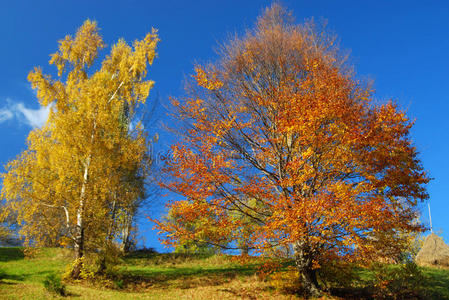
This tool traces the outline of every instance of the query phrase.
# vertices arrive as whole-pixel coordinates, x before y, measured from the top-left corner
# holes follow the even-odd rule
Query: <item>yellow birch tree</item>
[[[44,74],[40,67],[29,73],[28,79],[36,90],[40,105],[52,106],[47,122],[43,127],[30,132],[27,143],[27,149],[7,165],[3,180],[2,197],[7,201],[3,217],[17,213],[17,220],[21,227],[20,232],[29,244],[40,245],[50,242],[73,245],[76,260],[72,273],[73,278],[79,277],[82,266],[82,258],[87,247],[99,247],[97,240],[106,240],[111,234],[111,220],[116,217],[116,207],[126,207],[142,194],[142,185],[130,183],[132,178],[144,173],[147,166],[147,139],[142,126],[138,125],[131,132],[128,125],[139,104],[144,103],[154,82],[146,80],[147,66],[152,64],[159,39],[154,29],[141,40],[136,40],[131,47],[122,38],[112,48],[101,64],[96,63],[99,51],[105,47],[96,23],[87,19],[74,36],[67,36],[59,42],[59,50],[51,56],[49,63],[57,68],[57,78]],[[123,121],[125,110],[127,121]]]

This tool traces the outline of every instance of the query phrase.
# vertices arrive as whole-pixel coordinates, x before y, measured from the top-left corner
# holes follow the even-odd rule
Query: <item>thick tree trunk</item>
[[[317,297],[320,296],[320,292],[315,268],[313,270],[313,258],[310,249],[305,241],[299,241],[294,244],[294,255],[296,267],[299,273],[303,286],[304,292],[309,296]]]

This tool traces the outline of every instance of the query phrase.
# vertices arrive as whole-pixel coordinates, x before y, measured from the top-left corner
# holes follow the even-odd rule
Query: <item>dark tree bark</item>
[[[307,296],[317,297],[321,295],[317,279],[316,271],[313,267],[313,262],[311,250],[308,244],[304,241],[299,241],[294,244],[294,254],[295,264],[297,269],[300,276],[301,281],[303,285],[303,289]]]

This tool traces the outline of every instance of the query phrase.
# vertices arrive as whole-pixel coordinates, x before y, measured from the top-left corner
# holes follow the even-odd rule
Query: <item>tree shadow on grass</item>
[[[63,296],[65,297],[78,298],[82,297],[82,295],[77,293],[69,292],[71,291],[66,291],[65,295]]]
[[[0,262],[6,262],[10,261],[19,260],[23,259],[25,256],[23,252],[23,248],[17,247],[0,247]]]
[[[259,260],[242,264],[225,260],[221,265],[221,259],[217,260],[214,259],[214,254],[161,253],[149,252],[130,253],[125,257],[126,265],[131,266],[141,266],[141,268],[118,271],[114,276],[113,280],[122,281],[127,289],[150,288],[165,288],[169,287],[176,288],[185,289],[197,287],[216,286],[232,281],[237,277],[240,278],[254,276],[264,261]],[[195,262],[201,262],[202,265],[207,264],[208,258],[212,259],[212,265],[200,266],[195,266]],[[283,268],[293,264],[293,261],[283,261],[280,266]],[[179,266],[186,263],[192,266]]]
[[[7,285],[16,284],[13,282],[6,282],[5,280],[19,281],[23,281],[25,280],[25,276],[21,275],[8,274],[1,270],[0,271],[0,284],[9,284]]]
[[[368,300],[375,299],[374,295],[373,288],[367,287],[354,287],[352,288],[333,288],[330,290],[330,294],[337,297],[340,297],[344,299],[361,299]]]
[[[230,281],[238,276],[243,277],[247,277],[253,275],[256,271],[257,265],[252,264],[243,266],[227,267],[222,268],[220,267],[213,268],[213,267],[204,268],[198,267],[178,267],[180,268],[171,267],[156,269],[149,269],[135,270],[122,272],[118,274],[119,278],[125,282],[128,288],[132,287],[133,288],[140,286],[144,288],[152,287],[159,288],[164,288],[168,286],[172,286],[176,288],[186,289],[201,286],[216,286]]]
[[[10,274],[5,271],[0,269],[0,283],[5,284],[10,284],[10,282],[5,282],[5,280],[18,281],[28,281],[33,277],[38,277],[36,278],[42,277],[43,280],[44,276],[53,272],[49,270],[44,271],[27,273],[21,274]],[[36,279],[30,281],[38,282],[41,280]]]

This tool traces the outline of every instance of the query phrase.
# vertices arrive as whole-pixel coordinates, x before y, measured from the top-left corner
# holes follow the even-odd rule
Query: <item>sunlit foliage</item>
[[[41,105],[52,106],[46,125],[30,132],[27,142],[27,149],[7,165],[3,180],[2,197],[6,199],[5,218],[10,214],[17,214],[17,220],[21,227],[20,232],[29,244],[40,245],[68,245],[75,248],[76,259],[80,260],[85,249],[99,250],[120,231],[120,216],[128,214],[136,199],[142,196],[143,190],[142,178],[148,167],[148,142],[142,126],[138,124],[131,130],[129,125],[136,111],[137,106],[144,103],[154,83],[145,79],[148,65],[153,63],[158,38],[155,29],[141,40],[136,40],[131,47],[122,39],[112,46],[111,52],[101,63],[96,60],[101,49],[105,47],[96,23],[88,20],[79,28],[75,36],[67,36],[59,42],[59,50],[51,56],[49,63],[57,68],[57,77],[44,74],[41,68],[35,68],[28,76]],[[72,276],[77,277],[80,271],[78,263]]]
[[[294,26],[290,14],[276,3],[258,19],[255,29],[224,44],[217,63],[196,66],[194,80],[187,88],[187,98],[173,100],[177,115],[187,124],[181,141],[172,147],[172,154],[165,168],[172,180],[162,185],[185,197],[170,203],[170,211],[180,222],[158,222],[159,229],[167,234],[166,243],[176,245],[184,241],[200,239],[228,248],[237,247],[232,241],[246,240],[250,250],[263,253],[280,246],[293,249],[297,268],[306,291],[312,294],[319,294],[315,270],[326,260],[341,258],[348,260],[371,260],[378,256],[391,257],[401,252],[400,232],[415,232],[423,229],[413,221],[417,215],[417,203],[428,198],[425,185],[429,180],[422,167],[409,135],[413,123],[395,103],[376,104],[372,87],[357,79],[338,47],[335,38],[312,22]],[[188,225],[200,219],[202,227],[198,230],[190,231]]]

